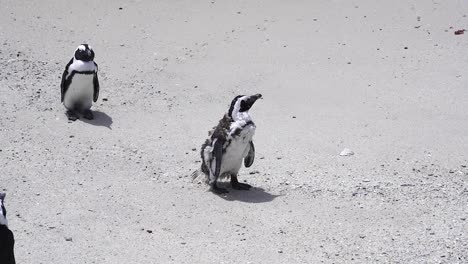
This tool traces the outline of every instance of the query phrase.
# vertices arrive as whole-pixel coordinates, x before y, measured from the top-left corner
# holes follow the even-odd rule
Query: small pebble
[[[339,155],[342,156],[350,156],[354,155],[354,152],[350,149],[346,148],[345,147]]]

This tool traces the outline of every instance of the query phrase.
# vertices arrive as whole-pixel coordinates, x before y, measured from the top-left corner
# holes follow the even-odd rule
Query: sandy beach
[[[454,34],[458,30],[468,29],[468,1],[295,1],[223,1],[217,0],[135,1],[22,1],[0,0],[0,191],[5,191],[10,227],[16,238],[15,252],[17,263],[100,263],[468,263],[468,58],[468,33]],[[219,196],[208,191],[208,186],[189,176],[200,167],[200,148],[209,131],[228,110],[230,102],[237,94],[263,94],[251,111],[257,126],[255,137],[256,159],[252,167],[240,169],[239,180],[255,186],[251,191],[230,190],[229,195]],[[95,51],[101,87],[100,99],[92,107],[96,119],[68,122],[60,97],[60,79],[65,66],[80,43],[89,43]],[[354,156],[339,156],[344,148],[352,149]]]

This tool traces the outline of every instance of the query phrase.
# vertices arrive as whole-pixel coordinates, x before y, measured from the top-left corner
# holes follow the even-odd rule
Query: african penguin
[[[75,51],[74,56],[66,66],[62,76],[61,87],[61,100],[66,108],[67,110],[66,114],[69,120],[74,121],[78,118],[78,113],[82,114],[85,118],[90,120],[93,119],[93,114],[90,109],[93,101],[96,102],[99,95],[99,83],[97,73],[98,69],[98,65],[93,61],[95,54],[90,45],[81,43]]]
[[[226,189],[217,186],[217,181],[219,177],[230,177],[230,182],[233,189],[242,190],[248,190],[252,187],[250,185],[238,182],[237,176],[243,160],[245,167],[250,167],[253,163],[255,154],[255,150],[252,138],[255,132],[256,127],[249,112],[250,109],[257,100],[263,96],[259,94],[249,96],[243,95],[237,96],[233,99],[229,110],[214,128],[208,133],[209,137],[201,147],[201,158],[202,160],[201,171],[206,176],[212,191],[218,194],[228,193]]]
[[[14,249],[14,236],[11,230],[8,229],[8,222],[6,216],[6,210],[4,205],[4,201],[6,194],[4,193],[0,193],[0,263],[5,264],[15,264]]]

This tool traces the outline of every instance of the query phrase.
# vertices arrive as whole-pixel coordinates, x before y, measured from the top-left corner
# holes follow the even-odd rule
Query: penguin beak
[[[249,110],[250,108],[258,99],[262,98],[262,95],[261,94],[258,94],[250,96],[247,100],[245,100],[247,105],[248,105]]]
[[[248,101],[252,103],[250,104],[253,105],[256,101],[257,100],[263,97],[262,96],[261,94],[255,94],[257,95],[253,95],[248,98]]]

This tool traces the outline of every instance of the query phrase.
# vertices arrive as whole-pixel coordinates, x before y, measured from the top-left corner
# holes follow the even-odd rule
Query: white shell
[[[350,156],[354,155],[354,153],[351,149],[345,148],[341,151],[340,156]]]

